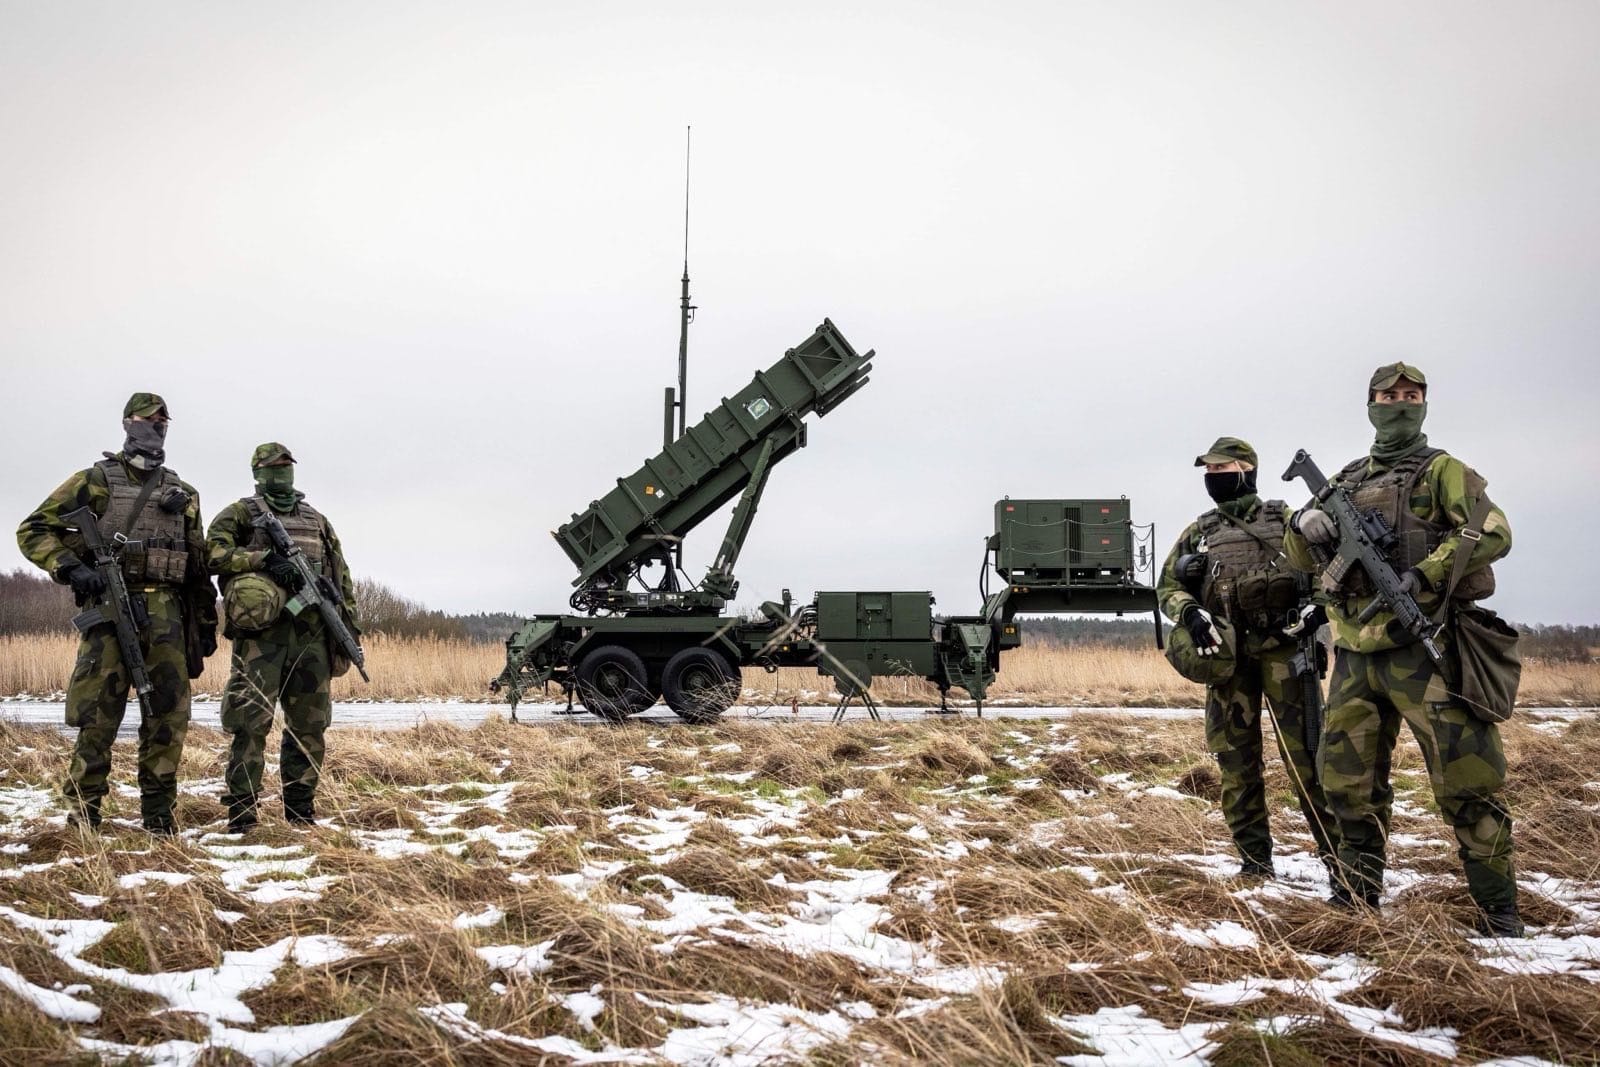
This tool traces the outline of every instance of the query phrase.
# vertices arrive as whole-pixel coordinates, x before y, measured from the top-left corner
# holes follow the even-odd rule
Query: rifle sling
[[[120,533],[125,538],[130,534],[147,506],[155,490],[164,480],[163,468],[159,467],[149,473],[141,488],[127,519]]]
[[[1480,495],[1460,535],[1462,539],[1454,554],[1451,569],[1435,619],[1439,621],[1447,610],[1455,590],[1465,576],[1473,553],[1482,536],[1482,528],[1493,505],[1486,493]]]

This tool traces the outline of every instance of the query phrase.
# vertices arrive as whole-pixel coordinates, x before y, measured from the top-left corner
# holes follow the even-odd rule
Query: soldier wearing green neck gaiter
[[[233,639],[232,671],[221,704],[222,727],[232,735],[225,777],[229,832],[246,833],[258,822],[257,802],[263,782],[267,736],[273,725],[276,705],[284,709],[279,763],[284,814],[290,825],[307,826],[315,821],[314,799],[325,753],[324,734],[331,720],[330,680],[348,670],[349,662],[330,644],[319,612],[303,609],[295,596],[304,583],[299,569],[275,549],[256,525],[257,517],[271,509],[321,583],[338,590],[347,626],[358,633],[353,585],[339,539],[327,517],[294,488],[294,457],[286,446],[272,441],[256,448],[250,460],[255,493],[228,506],[213,521],[208,531],[208,565],[222,578],[227,636]]]
[[[1506,758],[1496,725],[1478,716],[1455,691],[1456,686],[1387,608],[1368,612],[1375,595],[1359,567],[1336,579],[1324,574],[1335,653],[1318,767],[1320,781],[1337,823],[1339,867],[1330,902],[1342,908],[1378,908],[1386,863],[1386,840],[1394,794],[1389,775],[1402,721],[1409,726],[1422,751],[1439,812],[1452,829],[1481,931],[1498,936],[1520,936],[1524,928],[1518,912],[1511,820],[1505,797]],[[1486,499],[1486,480],[1456,457],[1430,445],[1422,430],[1429,383],[1420,369],[1404,362],[1380,366],[1368,381],[1367,412],[1377,434],[1369,454],[1351,462],[1329,480],[1349,491],[1359,511],[1380,515],[1395,535],[1385,554],[1407,591],[1430,617],[1445,618],[1449,609],[1489,596],[1496,585],[1489,565],[1511,549],[1511,532],[1504,513]],[[1340,536],[1337,526],[1314,502],[1291,516],[1283,547],[1291,564],[1302,571],[1319,569],[1309,545],[1333,545]],[[1462,570],[1454,575],[1460,553],[1468,554]]]

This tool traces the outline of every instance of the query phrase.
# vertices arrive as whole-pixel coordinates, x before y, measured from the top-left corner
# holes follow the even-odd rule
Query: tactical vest
[[[1390,469],[1368,475],[1369,460],[1366,456],[1350,463],[1332,479],[1333,483],[1349,491],[1357,512],[1377,511],[1396,535],[1385,559],[1397,573],[1403,573],[1429,557],[1455,530],[1448,521],[1434,522],[1432,516],[1443,518],[1437,500],[1429,500],[1430,518],[1417,515],[1411,504],[1435,457],[1444,454],[1442,449],[1425,449],[1400,460]],[[1477,600],[1491,595],[1496,587],[1492,567],[1485,566],[1464,576],[1453,594],[1456,600]],[[1338,591],[1347,598],[1353,599],[1371,595],[1374,591],[1362,567],[1352,567],[1341,583]],[[1487,486],[1475,473],[1469,471],[1469,491],[1473,489],[1472,480],[1477,478],[1476,491],[1481,494]],[[1471,551],[1473,545],[1463,542],[1459,551]]]
[[[94,464],[104,475],[111,498],[100,520],[101,534],[109,543],[119,532],[128,538],[117,553],[125,577],[130,582],[182,584],[187,574],[189,546],[186,536],[184,511],[168,512],[159,506],[160,501],[173,490],[183,490],[176,473],[163,467],[149,475],[159,484],[152,485],[132,480],[119,460],[108,458]]]
[[[328,555],[324,533],[325,522],[319,511],[301,499],[290,514],[274,512],[288,534],[318,574],[326,574]],[[254,527],[247,548],[253,550],[268,550],[273,546],[261,527]],[[262,497],[246,497],[240,501],[254,517],[270,507]]]
[[[1240,628],[1260,635],[1281,630],[1289,612],[1300,604],[1300,581],[1288,567],[1282,550],[1287,508],[1281,500],[1263,501],[1254,518],[1237,525],[1215,509],[1200,516],[1197,523],[1206,545],[1207,570],[1201,584],[1200,601],[1209,612],[1226,618]]]

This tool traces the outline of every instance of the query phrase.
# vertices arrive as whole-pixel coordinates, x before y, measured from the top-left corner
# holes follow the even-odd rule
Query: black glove
[[[304,585],[304,579],[300,572],[287,557],[273,551],[266,558],[263,569],[273,581],[291,593],[297,592]]]
[[[103,594],[106,589],[106,582],[97,570],[78,561],[67,568],[64,575],[74,594],[80,604]]]
[[[1207,553],[1187,553],[1178,557],[1174,567],[1175,575],[1181,582],[1188,583],[1197,582],[1204,578],[1208,562]]]
[[[218,645],[217,634],[215,628],[201,630],[199,636],[199,642],[202,658],[208,658],[216,652]]]
[[[1221,646],[1221,636],[1214,626],[1211,615],[1197,604],[1190,604],[1183,613],[1181,621],[1193,640],[1196,651],[1204,656],[1214,654]]]
[[[1415,599],[1420,593],[1431,590],[1431,585],[1417,568],[1410,568],[1400,576],[1400,589]]]

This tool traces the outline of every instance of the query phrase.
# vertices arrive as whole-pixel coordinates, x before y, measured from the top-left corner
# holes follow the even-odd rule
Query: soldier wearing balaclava
[[[153,834],[175,833],[176,777],[190,714],[190,680],[200,675],[204,659],[216,650],[216,594],[205,566],[204,539],[196,490],[164,465],[169,410],[161,395],[138,391],[122,409],[123,448],[66,479],[17,529],[22,554],[60,583],[69,585],[79,606],[106,606],[107,582],[68,515],[87,506],[95,516],[103,539],[114,546],[115,561],[128,590],[142,658],[152,686],[139,730],[138,773],[141,824]],[[66,723],[78,732],[64,788],[72,824],[90,832],[101,824],[113,744],[124,717],[132,682],[113,623],[107,620],[84,631],[67,691]]]
[[[1316,777],[1315,756],[1318,728],[1308,699],[1306,671],[1314,688],[1316,664],[1292,665],[1299,648],[1285,629],[1317,624],[1302,617],[1309,603],[1309,585],[1288,569],[1282,551],[1287,508],[1281,500],[1262,500],[1256,492],[1257,454],[1247,441],[1224,435],[1194,461],[1204,469],[1204,487],[1214,506],[1186,528],[1165,560],[1156,591],[1162,611],[1183,629],[1173,634],[1171,650],[1189,657],[1185,675],[1207,682],[1205,725],[1206,743],[1219,765],[1222,809],[1241,860],[1239,875],[1247,879],[1275,878],[1263,742],[1263,713],[1272,719],[1279,751],[1320,857],[1331,871],[1334,865],[1333,820]]]

